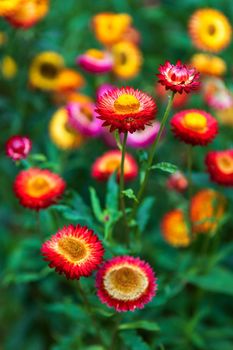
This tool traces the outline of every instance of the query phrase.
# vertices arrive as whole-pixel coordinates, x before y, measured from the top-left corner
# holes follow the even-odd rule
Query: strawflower
[[[106,181],[113,173],[114,172],[118,170],[118,179],[119,177],[119,172],[121,161],[121,151],[117,150],[111,150],[106,152],[101,156],[93,163],[91,173],[93,178],[100,181]],[[124,168],[124,177],[126,181],[131,180],[132,180],[137,176],[138,172],[138,168],[137,164],[135,160],[130,154],[126,153],[125,157]]]
[[[68,122],[71,127],[79,132],[84,135],[92,137],[100,135],[102,132],[102,128],[100,119],[98,119],[95,110],[95,105],[93,104],[81,104],[77,102],[70,102],[67,106],[68,118]]]
[[[226,209],[226,200],[224,196],[220,193],[210,189],[205,189],[198,192],[192,197],[190,205],[190,216],[192,224],[192,228],[193,232],[198,234],[213,233],[215,232],[218,226],[221,219],[222,219]]]
[[[14,135],[7,140],[5,147],[7,156],[16,161],[23,159],[25,159],[28,155],[31,149],[32,145],[32,143],[30,139],[26,136]]]
[[[166,213],[162,219],[161,225],[161,229],[164,239],[171,245],[175,247],[186,247],[190,244],[191,240],[190,238],[188,225],[187,225],[183,211],[179,209],[175,209]]]
[[[93,231],[84,226],[76,225],[77,226],[69,225],[70,226],[65,226],[61,229],[47,241],[42,246],[41,251],[45,260],[49,262],[49,266],[61,274],[64,273],[67,279],[78,279],[83,276],[86,277],[90,276],[94,270],[96,270],[102,261],[104,250],[101,242]]]
[[[205,161],[207,168],[209,175],[210,173],[211,180],[221,185],[229,186],[233,186],[233,149],[229,149],[231,150],[217,151],[212,151],[208,152],[207,157],[206,155]]]
[[[118,130],[120,132],[126,132],[128,131],[132,133],[138,130],[143,130],[146,125],[150,125],[154,118],[157,108],[156,104],[151,96],[143,92],[134,89],[130,87],[123,87],[121,88],[117,88],[113,90],[108,92],[102,96],[98,98],[96,108],[97,113],[99,118],[104,121],[103,126],[110,126],[110,131]]]
[[[186,66],[179,61],[174,65],[167,60],[164,65],[160,65],[159,70],[159,74],[157,74],[159,83],[165,86],[166,90],[171,90],[175,93],[177,92],[181,93],[185,92],[188,93],[199,88],[200,84],[199,79],[199,74],[195,68]]]
[[[79,65],[86,71],[90,73],[102,74],[111,71],[113,67],[113,59],[110,53],[108,52],[95,49],[90,49],[83,54],[77,57],[76,62]]]
[[[195,145],[206,145],[214,139],[217,134],[218,130],[218,125],[217,120],[208,113],[202,110],[190,109],[191,110],[186,110],[176,113],[172,118],[170,122],[174,135],[184,142],[188,144]]]
[[[58,175],[46,169],[30,168],[30,169],[22,171],[18,174],[14,182],[14,191],[16,196],[19,200],[21,205],[37,211],[48,207],[57,202],[63,193],[65,189],[66,185],[65,181]]]
[[[189,21],[189,33],[193,43],[198,49],[213,52],[219,52],[221,51],[230,44],[232,33],[232,29],[230,24],[228,20],[225,15],[221,12],[215,9],[209,8],[203,8],[196,11],[191,17]]]
[[[119,256],[105,262],[97,272],[96,281],[97,294],[101,302],[114,309],[118,312],[134,311],[136,309],[141,309],[152,300],[156,293],[157,285],[154,273],[152,269],[148,263],[138,258],[127,256]]]

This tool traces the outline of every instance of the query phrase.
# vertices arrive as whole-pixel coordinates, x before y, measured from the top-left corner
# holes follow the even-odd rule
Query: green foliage
[[[161,170],[165,172],[171,173],[171,174],[177,171],[178,169],[178,167],[177,166],[167,162],[162,162],[154,165],[152,165],[151,169],[157,169]]]
[[[174,63],[179,59],[188,64],[192,55],[198,51],[192,44],[187,30],[189,17],[197,8],[212,7],[222,10],[233,24],[233,0],[176,0],[108,0],[64,1],[50,0],[50,12],[42,21],[28,30],[14,29],[1,17],[0,30],[8,35],[7,43],[0,46],[0,76],[1,146],[0,163],[1,169],[0,204],[0,294],[1,350],[109,350],[233,350],[232,322],[233,266],[232,255],[233,251],[232,234],[233,190],[213,183],[206,172],[204,159],[208,151],[232,148],[232,127],[220,123],[218,136],[208,147],[194,147],[192,176],[193,194],[204,188],[212,188],[222,193],[227,198],[227,212],[213,236],[202,237],[187,248],[175,248],[166,243],[161,232],[161,218],[170,210],[184,207],[188,218],[189,198],[188,192],[180,193],[166,189],[166,178],[178,170],[187,175],[187,156],[184,144],[173,137],[168,121],[165,135],[159,143],[155,155],[144,197],[139,202],[138,189],[144,177],[150,148],[136,150],[127,146],[127,151],[135,157],[139,166],[139,175],[135,181],[127,182],[123,191],[128,222],[125,224],[119,201],[119,180],[115,172],[106,183],[95,181],[91,176],[91,167],[94,161],[109,148],[101,138],[87,138],[79,149],[68,151],[58,149],[49,136],[49,120],[60,106],[55,104],[53,94],[31,88],[28,78],[28,71],[33,58],[42,51],[54,50],[63,56],[66,66],[81,72],[74,61],[78,55],[91,48],[103,48],[93,35],[91,20],[93,15],[102,12],[123,12],[131,14],[134,27],[140,32],[143,63],[141,71],[133,80],[115,80],[111,75],[95,76],[82,72],[87,83],[79,92],[95,99],[97,87],[100,81],[122,86],[131,86],[152,94],[158,106],[157,120],[161,121],[166,102],[155,95],[155,83],[158,66],[168,60]],[[42,243],[64,226],[70,224],[86,225],[94,231],[103,242],[105,250],[104,260],[119,255],[137,256],[149,263],[155,272],[158,283],[158,289],[153,300],[142,309],[120,314],[100,302],[96,294],[95,273],[88,278],[81,278],[80,283],[83,289],[84,299],[77,287],[77,281],[69,280],[48,267],[48,262],[44,261],[40,251]],[[20,171],[31,166],[49,169],[60,174],[67,183],[66,192],[56,204],[38,214],[19,205],[12,188],[15,177]],[[13,134],[28,135],[33,141],[32,151],[27,159],[16,163],[4,155],[4,142]],[[18,73],[12,81],[3,78],[1,62],[4,55],[12,55],[18,66]],[[232,44],[219,54],[228,65],[224,81],[232,94],[232,64],[233,48]],[[206,110],[218,118],[216,111],[207,106],[200,91],[191,95],[184,109],[198,108]],[[134,219],[129,220],[134,205],[138,205]],[[121,140],[117,133],[118,148],[121,149]],[[85,296],[90,307],[85,306]],[[170,116],[177,112],[173,109]]]

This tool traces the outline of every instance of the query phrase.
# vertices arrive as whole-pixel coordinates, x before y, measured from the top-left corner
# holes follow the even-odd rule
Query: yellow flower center
[[[80,262],[87,257],[87,248],[85,244],[79,240],[73,237],[67,237],[69,236],[62,238],[61,238],[58,243],[58,247],[59,253],[60,253],[65,256],[65,258],[71,262],[75,263]]]
[[[122,266],[114,269],[107,273],[104,279],[104,284],[105,288],[111,296],[117,299],[122,300],[134,300],[141,296],[146,289],[148,285],[148,280],[146,276],[142,272],[139,268],[135,267],[127,266]]]
[[[217,162],[218,166],[222,172],[226,174],[230,174],[233,173],[233,158],[229,155],[225,154],[223,155],[219,155],[217,158]]]
[[[28,188],[28,192],[31,196],[35,197],[39,197],[45,194],[51,189],[51,185],[49,181],[43,176],[36,176],[38,177],[33,178],[29,181]]]
[[[115,100],[114,105],[115,110],[120,114],[128,114],[138,112],[138,111],[140,107],[140,103],[138,99],[134,96],[126,93],[121,95]]]
[[[102,51],[95,49],[89,49],[86,53],[87,55],[100,60],[104,58],[104,53]]]
[[[184,117],[184,122],[185,126],[195,131],[204,131],[207,125],[207,121],[205,117],[199,113],[191,112],[192,113],[187,113]]]
[[[120,166],[120,159],[115,157],[115,159],[113,156],[113,158],[106,161],[105,166],[105,170],[112,172],[113,172],[119,168]]]

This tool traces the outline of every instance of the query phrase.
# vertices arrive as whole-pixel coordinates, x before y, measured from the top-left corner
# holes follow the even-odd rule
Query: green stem
[[[40,210],[36,211],[36,225],[38,232],[38,234],[41,234],[41,224],[40,215],[40,211],[38,211]]]
[[[116,342],[117,338],[118,330],[121,320],[121,315],[119,314],[117,314],[116,319],[116,321],[113,329],[112,338],[110,346],[110,349],[113,350],[117,349],[117,340]]]
[[[138,201],[139,202],[134,202],[133,211],[132,209],[131,219],[133,219],[135,215],[137,209],[138,203],[140,203],[142,197],[144,193],[149,176],[149,174],[152,164],[156,149],[161,137],[165,127],[167,119],[168,119],[169,115],[173,102],[173,101],[175,94],[173,91],[170,97],[169,95],[169,98],[167,106],[162,119],[159,131],[154,143],[152,145],[149,155],[145,172],[144,178],[138,191],[137,196]]]
[[[127,137],[128,133],[126,132],[125,131],[122,146],[121,164],[120,167],[120,179],[119,194],[121,210],[123,211],[124,219],[126,223],[127,221],[126,215],[125,204],[124,195],[122,191],[124,190],[124,163],[125,159],[126,145]]]
[[[193,151],[193,146],[191,145],[188,146],[187,159],[188,176],[188,185],[189,185],[188,189],[189,203],[192,197],[193,190],[192,175],[192,170],[193,158],[193,154],[192,149]]]
[[[101,336],[101,331],[100,331],[94,314],[92,311],[91,306],[89,302],[85,292],[82,287],[80,281],[77,281],[77,288],[80,295],[83,301],[84,306],[92,322],[95,329],[96,336],[101,345],[105,348],[103,349],[107,349],[103,340]]]

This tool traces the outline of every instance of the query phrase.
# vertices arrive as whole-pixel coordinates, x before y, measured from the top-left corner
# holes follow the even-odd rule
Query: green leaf
[[[111,213],[113,211],[118,211],[118,185],[116,181],[116,173],[114,172],[110,177],[107,184],[106,204],[106,206],[107,210]]]
[[[154,165],[152,165],[151,169],[159,169],[165,172],[171,173],[175,173],[178,169],[179,168],[175,165],[167,162],[160,162],[162,163],[158,163]]]
[[[134,330],[126,330],[128,331],[121,332],[120,335],[125,345],[131,350],[150,350],[150,348],[147,343],[143,340],[141,336],[137,334],[138,333]]]
[[[92,208],[94,213],[97,220],[101,222],[103,221],[103,215],[99,199],[97,195],[96,190],[92,187],[89,188],[90,193]]]
[[[214,267],[208,274],[204,275],[193,275],[187,276],[187,281],[209,291],[218,293],[222,293],[230,295],[233,295],[233,290],[231,286],[233,285],[233,273],[226,269],[227,268],[219,267]]]
[[[136,202],[138,203],[138,200],[135,194],[134,195],[134,191],[130,188],[129,189],[123,190],[122,193],[128,198],[132,199]]]
[[[100,314],[101,315],[105,317],[113,317],[111,316],[115,315],[115,313],[110,311],[106,309],[104,309],[100,307],[94,307],[91,309],[95,312]]]
[[[128,323],[124,323],[119,326],[120,331],[121,330],[134,329],[143,329],[149,331],[159,331],[160,329],[160,328],[157,323],[151,321],[141,320],[142,321],[137,321]]]
[[[28,157],[30,159],[28,160],[37,161],[43,162],[47,161],[47,157],[43,154],[39,154],[39,153],[37,154],[33,154]]]
[[[3,285],[8,285],[12,283],[18,284],[19,283],[27,283],[34,282],[40,280],[45,277],[53,271],[48,267],[47,267],[38,272],[26,272],[20,273],[14,272],[10,272],[6,274],[3,280]]]
[[[143,231],[145,228],[149,220],[150,216],[150,212],[155,200],[155,198],[153,197],[147,197],[142,203],[138,209],[137,218],[138,225],[140,229],[140,231]]]

